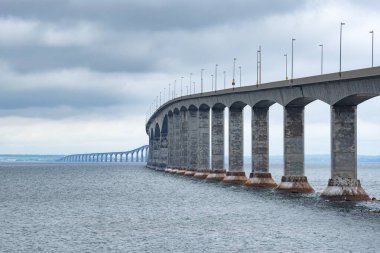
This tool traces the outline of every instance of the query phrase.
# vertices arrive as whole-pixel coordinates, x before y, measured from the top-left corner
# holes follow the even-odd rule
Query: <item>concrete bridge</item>
[[[88,162],[92,163],[101,162],[146,162],[149,152],[149,145],[145,145],[140,147],[133,150],[120,152],[95,153],[81,154],[76,154],[65,156],[57,161],[64,162],[72,162],[79,163]]]
[[[189,176],[228,183],[243,184],[254,187],[266,187],[289,192],[312,192],[313,188],[309,184],[305,174],[304,155],[304,109],[310,103],[316,100],[320,100],[330,105],[331,123],[331,177],[327,180],[327,186],[321,196],[332,200],[365,200],[370,199],[357,178],[357,105],[373,97],[380,95],[380,67],[349,71],[269,83],[191,95],[173,99],[160,106],[146,122],[146,132],[149,136],[150,151],[147,166],[154,169]],[[269,107],[276,103],[282,105],[284,112],[284,170],[281,182],[277,183],[272,179],[269,166],[269,154],[268,117]],[[252,172],[247,179],[243,167],[243,109],[246,105],[252,109]],[[224,112],[227,108],[229,112],[229,147],[228,168],[224,168]]]

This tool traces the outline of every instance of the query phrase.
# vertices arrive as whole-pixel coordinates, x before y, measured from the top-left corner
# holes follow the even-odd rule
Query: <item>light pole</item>
[[[293,62],[294,54],[294,41],[297,39],[292,38],[292,48],[291,63],[291,82],[293,82],[293,74],[294,60]]]
[[[217,89],[217,76],[218,64],[216,64],[215,67],[215,93]]]
[[[190,91],[190,95],[191,95],[191,91],[192,77],[192,73],[190,73],[190,80],[189,78],[190,82],[189,80]],[[194,92],[195,94],[195,91]]]
[[[177,94],[176,93],[176,80],[174,80],[174,97],[175,99]]]
[[[159,106],[161,106],[161,90],[160,92],[159,99],[160,97],[159,102]]]
[[[212,80],[212,91],[214,87],[214,76],[215,75],[211,74]]]
[[[194,91],[194,95],[196,93],[195,88],[195,82],[193,82]]]
[[[285,58],[286,73],[286,77],[285,80],[288,80],[288,71],[287,62],[288,64],[287,58],[287,54],[284,54]]]
[[[240,88],[242,85],[242,76],[241,78],[242,70],[241,72],[242,67],[240,65],[239,67],[239,78]]]
[[[189,95],[189,91],[188,86],[187,84],[186,87],[187,95]]]
[[[166,87],[165,89],[164,87],[163,98],[164,103],[165,103],[165,99]]]
[[[236,58],[234,58],[233,61],[233,75],[232,84],[234,90],[235,82],[235,72]]]
[[[342,59],[341,61],[342,57],[342,28],[344,24],[345,26],[345,23],[341,22],[340,25],[340,52],[339,67],[339,76],[341,76],[341,63]]]
[[[321,47],[321,76],[323,73],[323,57],[324,53],[323,48],[323,44],[318,45]]]
[[[224,81],[224,89],[226,89],[226,71],[223,71]]]
[[[374,31],[373,30],[369,32],[372,36],[371,35],[372,39],[372,68],[374,65]]]
[[[183,78],[185,77],[181,77],[181,98],[183,94],[182,92],[183,88]]]
[[[170,95],[171,91],[170,93],[171,89],[170,91],[171,85],[169,82],[168,96],[168,97],[170,101]]]
[[[201,69],[201,95],[203,92],[203,73],[204,69]]]

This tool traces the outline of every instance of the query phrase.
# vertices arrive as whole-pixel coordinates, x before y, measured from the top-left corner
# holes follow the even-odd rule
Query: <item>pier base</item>
[[[206,179],[210,172],[209,170],[199,170],[194,174],[194,178],[201,179]]]
[[[178,170],[177,168],[171,168],[171,171],[168,172],[171,174],[176,174]]]
[[[210,173],[206,178],[207,181],[214,182],[223,181],[223,180],[226,175],[226,171],[222,169],[218,170],[214,170],[210,171]]]
[[[185,168],[181,168],[177,170],[176,175],[181,175],[181,176],[185,174],[186,173],[186,169]]]
[[[314,192],[314,190],[309,184],[306,176],[282,176],[281,182],[276,189],[276,190],[285,192],[300,193],[309,193]]]
[[[329,180],[328,185],[326,189],[321,193],[321,197],[327,199],[335,201],[366,201],[370,200],[369,196],[361,186],[360,180],[353,179],[349,178],[336,177]]]
[[[247,180],[247,176],[246,178],[245,172],[227,172],[225,178],[224,176],[223,182],[229,184],[244,184]]]
[[[277,187],[277,183],[274,181],[271,175],[271,173],[267,172],[258,172],[256,173],[250,173],[250,176],[248,180],[246,181],[245,186],[249,187],[266,188],[275,188]]]
[[[191,177],[195,175],[196,171],[193,169],[189,169],[185,171],[187,172],[184,173],[184,177],[185,176]]]

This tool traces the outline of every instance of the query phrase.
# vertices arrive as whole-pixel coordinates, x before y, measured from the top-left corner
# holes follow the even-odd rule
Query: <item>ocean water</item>
[[[143,164],[108,164],[2,163],[0,167],[0,252],[268,252],[380,252],[380,202],[328,202],[319,198],[318,193],[326,186],[329,175],[329,169],[323,165],[309,164],[306,170],[309,181],[317,192],[313,194],[289,194],[279,193],[272,190],[253,190],[238,186],[225,186],[221,183],[209,183],[146,169]],[[380,198],[380,164],[359,165],[358,174],[364,188],[370,195]],[[277,182],[282,174],[281,164],[272,164],[270,168]]]

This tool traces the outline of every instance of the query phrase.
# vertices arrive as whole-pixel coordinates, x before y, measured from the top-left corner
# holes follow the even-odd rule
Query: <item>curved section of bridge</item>
[[[84,162],[90,163],[111,162],[147,162],[147,158],[149,155],[149,145],[145,145],[140,147],[133,150],[128,151],[116,152],[96,153],[80,154],[75,154],[66,156],[58,160],[60,162],[85,163]]]
[[[176,98],[160,106],[149,119],[146,124],[150,150],[147,167],[159,170],[211,180],[222,180],[227,183],[237,183],[255,187],[271,187],[280,191],[297,192],[312,192],[313,188],[308,183],[305,173],[304,156],[304,108],[314,100],[320,100],[330,105],[331,111],[331,177],[325,190],[321,195],[326,198],[341,200],[367,200],[368,196],[361,186],[357,176],[357,105],[380,94],[380,67],[371,68],[316,76],[297,79],[216,91]],[[278,186],[273,180],[269,170],[269,156],[268,117],[269,107],[276,103],[282,105],[284,112],[284,174]],[[246,105],[252,109],[252,172],[247,179],[243,169],[243,109]],[[229,147],[228,168],[224,168],[224,110],[229,110]]]

